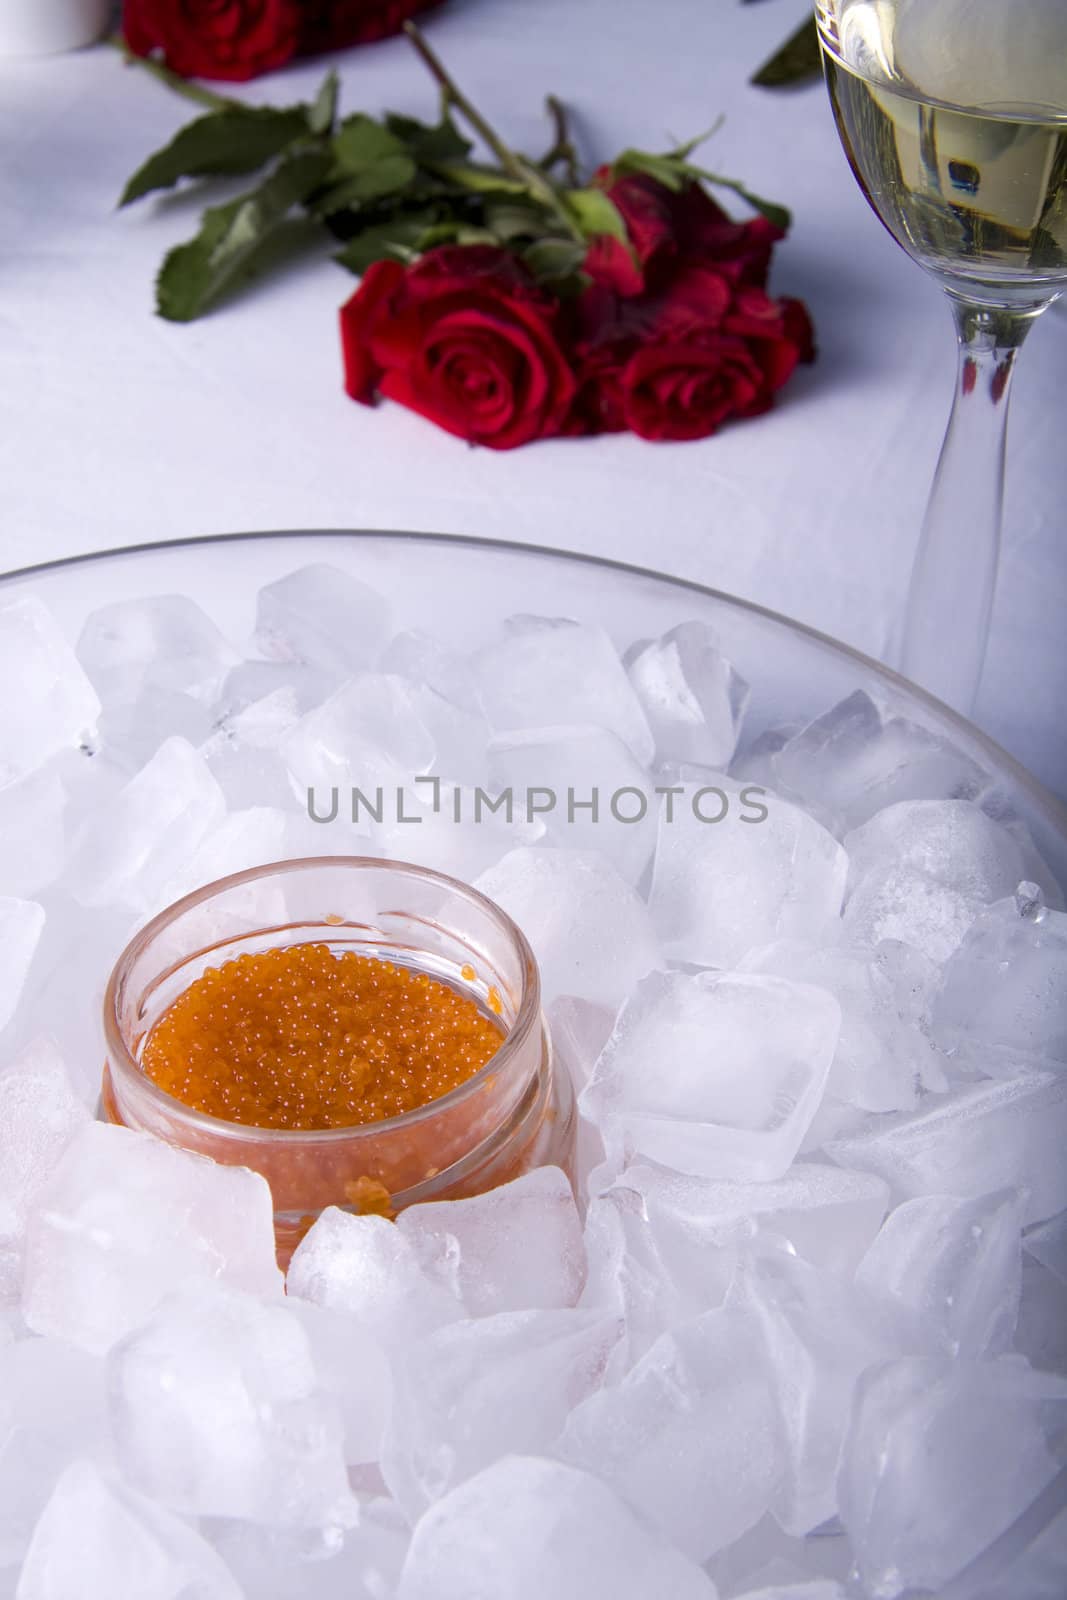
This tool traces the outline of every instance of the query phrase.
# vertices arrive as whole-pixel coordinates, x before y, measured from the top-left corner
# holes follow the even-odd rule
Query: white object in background
[[[80,48],[99,40],[108,26],[113,8],[111,0],[0,0],[0,57],[26,57],[52,54]]]

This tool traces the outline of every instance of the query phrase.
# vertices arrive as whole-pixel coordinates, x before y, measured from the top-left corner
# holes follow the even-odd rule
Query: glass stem
[[[901,672],[963,714],[970,715],[976,696],[986,651],[1000,546],[1008,404],[1016,354],[1031,324],[1043,306],[1009,309],[975,304],[949,290],[957,333],[959,364],[953,404],[919,540],[900,637],[899,666]]]

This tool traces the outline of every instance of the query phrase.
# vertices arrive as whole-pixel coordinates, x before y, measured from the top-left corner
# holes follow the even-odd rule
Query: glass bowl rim
[[[543,1034],[539,967],[528,939],[511,917],[492,899],[462,880],[415,863],[376,856],[327,855],[287,858],[224,876],[186,894],[156,914],[135,933],[116,958],[105,989],[102,1008],[107,1071],[114,1075],[117,1065],[122,1072],[136,1079],[139,1089],[163,1111],[222,1137],[249,1144],[284,1143],[308,1145],[381,1137],[429,1121],[434,1115],[459,1107],[507,1064],[500,1057],[514,1055],[534,1033]],[[353,869],[382,868],[427,880],[461,895],[488,915],[515,947],[522,967],[522,992],[515,1020],[498,1049],[475,1074],[445,1094],[401,1114],[371,1122],[317,1129],[290,1129],[235,1122],[193,1108],[161,1088],[141,1068],[123,1038],[117,1003],[120,983],[136,959],[174,919],[219,894],[265,876],[309,869]]]
[[[478,537],[468,534],[382,528],[278,528],[215,533],[149,541],[61,557],[0,573],[0,588],[60,570],[157,552],[210,546],[313,538],[343,541],[377,540],[448,545],[476,551],[480,548],[606,570],[692,593],[758,618],[833,653],[907,697],[974,741],[992,762],[1028,794],[1052,827],[1067,841],[1067,804],[988,734],[926,690],[877,659],[820,630],[766,606],[694,580],[613,558],[525,541]]]

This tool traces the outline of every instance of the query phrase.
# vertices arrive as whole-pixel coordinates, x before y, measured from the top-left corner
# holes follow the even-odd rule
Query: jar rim
[[[416,863],[386,857],[329,855],[291,858],[261,865],[216,879],[182,897],[151,918],[126,944],[112,968],[103,999],[103,1025],[108,1069],[117,1077],[133,1077],[138,1091],[172,1117],[178,1116],[192,1125],[236,1142],[304,1145],[356,1141],[410,1128],[460,1106],[522,1051],[533,1033],[541,1028],[540,974],[534,953],[523,931],[497,903],[465,881]],[[376,1121],[324,1128],[289,1129],[234,1122],[191,1107],[159,1086],[142,1068],[126,1041],[120,1019],[121,998],[133,964],[179,917],[223,893],[258,879],[307,869],[386,870],[428,882],[461,896],[491,918],[517,951],[522,975],[520,998],[513,1023],[498,1048],[475,1074],[444,1094],[406,1112]],[[325,932],[333,925],[323,922]]]

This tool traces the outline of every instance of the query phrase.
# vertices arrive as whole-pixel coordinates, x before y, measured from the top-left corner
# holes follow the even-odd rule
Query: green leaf
[[[338,164],[347,171],[361,173],[373,167],[381,161],[402,158],[410,160],[406,144],[385,126],[363,113],[357,113],[343,121],[333,140],[334,153]]]
[[[574,217],[586,239],[606,234],[626,243],[628,238],[624,221],[618,209],[603,190],[595,188],[587,188],[567,191],[564,197],[568,209]]]
[[[184,126],[168,145],[150,157],[129,180],[119,202],[122,207],[153,191],[174,186],[181,178],[244,174],[259,169],[297,139],[308,136],[309,123],[303,107],[281,110],[242,108],[211,112]]]
[[[529,186],[520,180],[507,177],[495,169],[477,166],[473,163],[434,163],[434,170],[443,178],[458,187],[475,193],[509,195],[529,195]]]
[[[157,280],[157,310],[167,320],[186,322],[196,319],[225,289],[237,286],[254,273],[257,252],[293,211],[321,183],[330,167],[329,157],[321,151],[305,150],[288,155],[257,189],[225,205],[205,210],[199,234],[192,240],[170,252],[165,259]]]
[[[429,125],[407,116],[386,112],[384,120],[386,127],[400,139],[419,163],[464,162],[473,147],[447,115],[437,125]]]
[[[393,259],[407,263],[420,252],[421,242],[436,221],[434,211],[427,212],[394,217],[385,222],[370,225],[349,241],[334,259],[357,276],[362,276],[373,262],[383,259]]]
[[[500,242],[507,244],[519,239],[535,239],[543,234],[545,225],[544,212],[531,205],[523,205],[509,201],[488,204],[485,209],[486,226]]]
[[[776,88],[807,82],[821,75],[821,60],[816,23],[813,16],[805,20],[785,42],[759,69],[750,80],[752,84],[763,87]]]
[[[336,114],[339,88],[339,80],[336,72],[331,70],[326,76],[312,105],[308,108],[307,117],[308,126],[311,133],[320,136],[332,134]]]
[[[656,155],[633,149],[629,149],[619,154],[612,166],[613,176],[618,177],[633,174],[648,175],[675,192],[681,191],[687,181],[683,164],[671,155]]]
[[[732,179],[694,167],[686,166],[685,171],[693,181],[701,181],[729,189],[736,193],[754,209],[784,231],[788,231],[791,226],[792,218],[790,211],[785,207],[765,199],[748,190],[740,181]]]
[[[585,247],[573,240],[545,238],[537,241],[522,252],[522,259],[531,272],[540,282],[551,282],[569,277],[579,271],[585,256]]]

